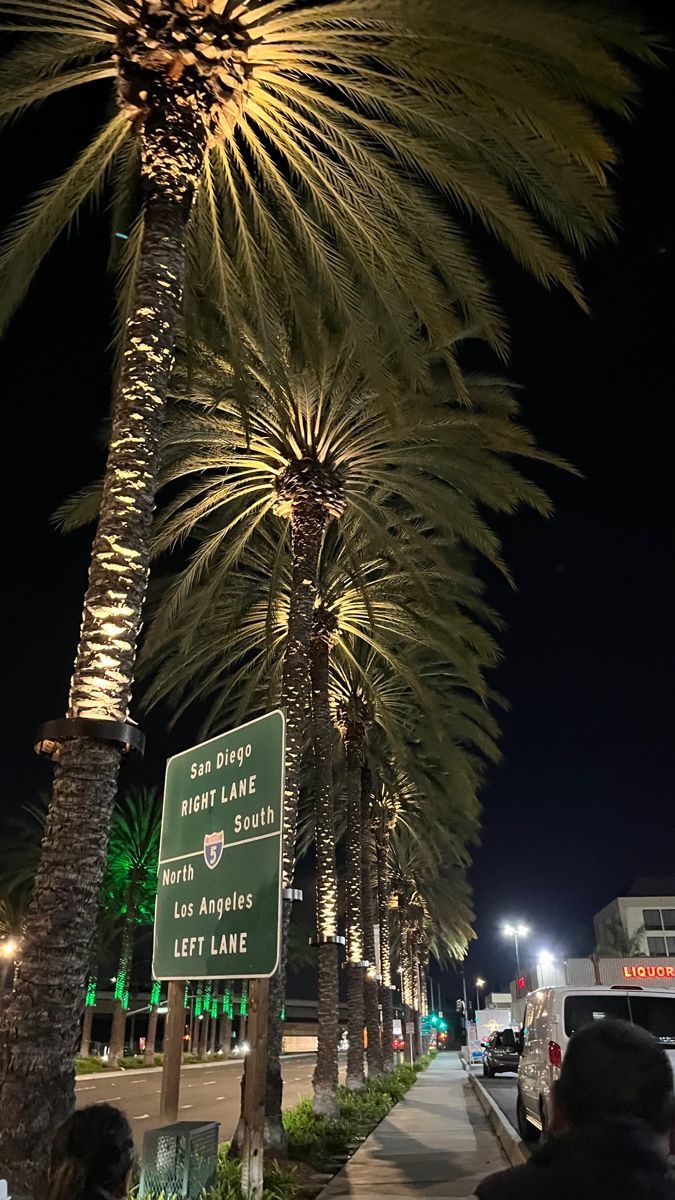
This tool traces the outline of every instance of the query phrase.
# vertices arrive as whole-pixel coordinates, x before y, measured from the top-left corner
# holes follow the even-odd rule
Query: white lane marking
[[[226,1098],[226,1096],[220,1096],[215,1098],[217,1103],[219,1101],[224,1101]]]
[[[215,1085],[217,1081],[213,1080],[211,1081],[206,1081],[201,1085],[204,1086],[215,1086]],[[187,1086],[191,1086],[193,1085],[189,1085]]]
[[[145,1080],[132,1080],[131,1083],[136,1086],[142,1086],[145,1082]]]
[[[137,1115],[132,1118],[132,1119],[136,1120],[140,1120],[149,1119],[149,1114],[145,1114]]]
[[[95,1085],[89,1085],[91,1086],[86,1086],[80,1087],[80,1091],[95,1090]]]
[[[190,1109],[194,1106],[192,1105],[183,1105],[181,1106],[180,1106],[182,1110],[186,1109]]]

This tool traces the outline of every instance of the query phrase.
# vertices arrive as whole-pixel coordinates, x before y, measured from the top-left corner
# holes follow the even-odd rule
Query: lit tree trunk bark
[[[377,866],[377,894],[380,937],[383,1066],[387,1071],[394,1066],[393,1045],[393,1006],[391,960],[391,939],[389,901],[390,895],[390,875],[388,863],[388,833],[385,815],[381,814],[375,818],[374,836]]]
[[[420,1057],[422,1051],[420,1015],[421,1011],[420,983],[419,962],[416,937],[413,932],[410,941],[410,952],[411,966],[414,1021],[415,1030],[414,1037],[415,1058]]]
[[[366,1054],[369,1080],[382,1074],[383,1064],[379,1010],[374,926],[373,891],[373,850],[371,836],[371,824],[372,778],[368,767],[363,767],[361,774],[361,850],[362,872],[362,909],[364,956],[369,965],[364,975],[364,1009],[367,1034],[367,1049]]]
[[[316,1066],[313,1078],[313,1110],[318,1115],[337,1119],[339,1009],[338,944],[321,940],[337,937],[338,886],[336,860],[332,771],[332,727],[328,687],[329,678],[330,630],[315,631],[311,649],[312,719],[314,759],[316,883],[318,952],[318,1037]]]
[[[311,715],[311,686],[309,656],[314,606],[317,590],[318,563],[327,520],[325,507],[311,500],[294,504],[291,518],[292,562],[291,596],[282,685],[282,702],[286,710],[286,746],[283,855],[283,886],[288,889],[293,883],[298,799],[303,745]],[[282,1011],[285,1003],[288,931],[291,913],[291,902],[283,901],[280,970],[270,982],[265,1142],[270,1149],[279,1153],[285,1150],[286,1142],[282,1121],[282,1102],[283,1088],[280,1059],[283,1033]]]
[[[346,783],[347,803],[347,936],[348,974],[348,1052],[346,1085],[349,1090],[358,1090],[364,1086],[363,1030],[364,1026],[364,957],[362,907],[361,808],[361,775],[363,738],[360,729],[348,719],[343,728],[347,765]]]
[[[124,332],[123,365],[116,394],[99,520],[93,547],[68,712],[69,717],[106,719],[124,723],[128,718],[136,650],[149,567],[149,536],[157,484],[161,427],[182,302],[186,229],[196,182],[202,167],[206,128],[193,106],[177,106],[170,95],[147,116],[143,139],[142,172],[145,191],[145,218],[131,312]],[[0,1161],[17,1198],[39,1191],[54,1131],[74,1108],[74,1059],[78,1042],[85,981],[89,964],[121,753],[118,745],[101,740],[93,733],[65,738],[60,744],[44,841],[11,999],[3,1012],[0,1030]]]
[[[216,1050],[216,1041],[218,1030],[218,1022],[214,1016],[212,1015],[210,1019],[210,1028],[209,1035],[208,1052],[210,1055],[214,1055]]]
[[[152,1007],[149,1013],[148,1024],[144,1054],[144,1061],[150,1065],[154,1064],[156,1049],[157,1032],[158,1022],[158,1012],[156,1007]]]
[[[95,1009],[93,1006],[87,1006],[84,1011],[80,1049],[80,1056],[85,1057],[89,1055],[92,1035],[92,1028]]]

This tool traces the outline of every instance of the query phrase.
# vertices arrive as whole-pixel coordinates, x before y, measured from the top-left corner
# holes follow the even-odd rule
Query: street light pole
[[[517,925],[506,924],[503,929],[504,936],[512,936],[514,941],[516,968],[516,980],[518,995],[520,992],[520,986],[518,982],[521,978],[521,970],[519,952],[519,938],[526,936],[530,933],[530,928],[522,923]]]
[[[480,977],[475,979],[476,999],[476,1013],[480,1010],[479,993],[479,989],[482,989],[485,985],[485,980]]]

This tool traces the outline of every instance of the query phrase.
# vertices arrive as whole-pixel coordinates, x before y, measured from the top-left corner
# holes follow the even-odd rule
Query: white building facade
[[[645,878],[636,880],[623,896],[617,897],[594,917],[594,923],[598,952],[601,956],[609,951],[632,957],[665,958],[675,959],[675,879],[657,879]]]

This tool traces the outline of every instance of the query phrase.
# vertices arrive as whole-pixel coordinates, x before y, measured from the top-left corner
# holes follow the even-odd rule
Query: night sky
[[[504,764],[492,771],[483,795],[485,828],[472,873],[479,939],[469,954],[467,980],[483,973],[490,987],[506,986],[512,977],[510,947],[499,934],[503,920],[524,920],[534,928],[530,946],[568,955],[592,950],[592,915],[637,875],[674,873],[675,832],[672,806],[674,698],[672,441],[674,202],[669,166],[675,161],[673,55],[667,52],[669,71],[644,73],[643,101],[631,127],[617,131],[622,160],[617,178],[623,220],[616,244],[597,251],[581,273],[593,312],[587,318],[560,295],[546,296],[499,255],[492,254],[498,291],[514,331],[511,376],[521,384],[525,420],[543,446],[568,458],[584,473],[581,480],[550,470],[539,475],[555,501],[556,517],[548,522],[525,513],[500,526],[518,591],[490,578],[490,595],[506,618],[505,661],[494,682],[512,705],[504,724]],[[0,818],[49,785],[50,770],[32,754],[32,731],[43,720],[63,714],[85,580],[90,535],[61,536],[50,526],[50,515],[61,500],[101,471],[102,453],[99,431],[109,402],[110,283],[105,277],[106,222],[84,215],[76,235],[56,246],[0,349],[5,428],[3,730]],[[89,112],[68,96],[3,136],[2,224],[30,191],[59,172],[103,114],[103,93],[92,92]],[[164,756],[188,746],[195,729],[187,721],[168,739],[155,718],[142,722],[151,740],[145,763],[127,770],[128,781],[162,782]],[[663,14],[656,3],[641,7],[665,33]],[[456,977],[443,977],[446,997],[460,995]]]

